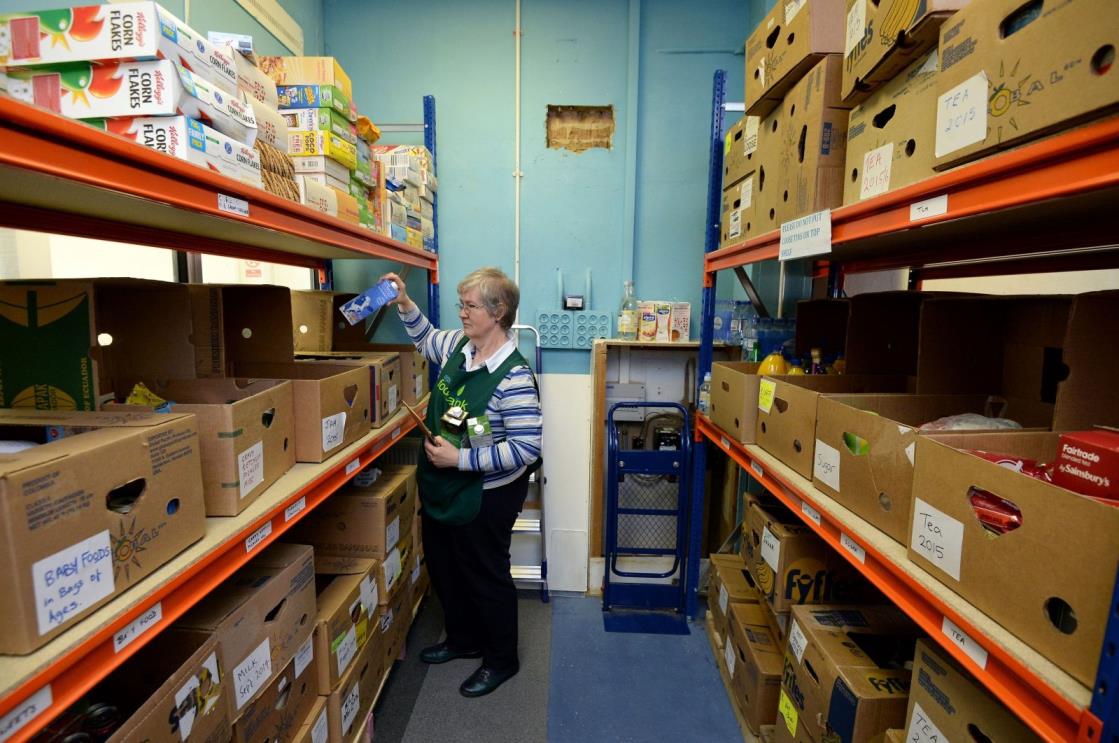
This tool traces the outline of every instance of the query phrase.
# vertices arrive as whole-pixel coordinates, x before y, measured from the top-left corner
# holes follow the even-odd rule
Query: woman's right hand
[[[396,297],[387,303],[391,305],[398,305],[400,312],[409,312],[416,306],[412,299],[408,295],[406,285],[404,281],[398,274],[390,272],[380,277],[379,281],[388,280],[392,281],[396,286],[398,293]]]

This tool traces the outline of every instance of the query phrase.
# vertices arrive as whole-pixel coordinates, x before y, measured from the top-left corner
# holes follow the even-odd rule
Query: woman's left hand
[[[457,468],[459,464],[459,449],[440,436],[435,436],[434,441],[425,439],[425,450],[430,462],[437,467],[442,468]]]

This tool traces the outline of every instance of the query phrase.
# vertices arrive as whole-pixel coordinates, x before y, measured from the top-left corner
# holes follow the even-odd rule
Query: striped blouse
[[[524,473],[526,468],[541,456],[542,416],[540,401],[531,370],[526,366],[519,366],[510,370],[498,385],[486,408],[495,445],[459,450],[459,470],[484,472],[484,489],[491,489],[511,483]],[[419,351],[432,363],[445,366],[452,352],[463,336],[463,330],[439,330],[416,308],[400,315],[409,336]],[[516,346],[511,340],[508,349],[503,349],[485,363],[492,369],[496,368]],[[474,346],[469,342],[464,349],[469,369]]]

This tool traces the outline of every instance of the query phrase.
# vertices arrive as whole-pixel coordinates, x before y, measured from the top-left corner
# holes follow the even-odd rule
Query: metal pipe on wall
[[[514,165],[513,174],[515,186],[514,198],[514,281],[519,287],[520,283],[521,248],[521,187],[523,175],[521,168],[521,68],[522,42],[521,0],[514,0],[514,67]],[[519,322],[519,310],[515,322]]]

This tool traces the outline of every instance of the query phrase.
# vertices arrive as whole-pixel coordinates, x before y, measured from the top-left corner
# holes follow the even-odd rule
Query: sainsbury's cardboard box
[[[940,27],[941,71],[938,82],[936,157],[939,170],[1111,112],[1119,102],[1119,88],[1113,80],[1114,46],[1119,30],[1119,19],[1110,0],[1078,0],[1045,6],[1040,12],[1031,4],[1023,4],[1018,0],[989,0],[971,3]]]
[[[371,708],[384,671],[380,650],[381,646],[376,643],[367,643],[341,680],[337,688],[326,699],[326,703],[329,734],[328,741],[339,741],[350,740]]]
[[[126,396],[136,381],[150,377],[170,378],[194,376],[191,321],[186,285],[130,279],[85,279],[81,280],[28,280],[0,282],[0,387],[0,408],[26,408],[93,411],[103,402]]]
[[[776,721],[779,690],[783,668],[783,647],[769,629],[762,609],[756,604],[732,604],[730,609],[728,641],[724,651],[735,694],[735,701],[751,729],[755,731]]]
[[[316,574],[317,606],[314,634],[317,693],[323,695],[330,694],[375,631],[379,602],[377,579],[378,561],[370,559],[352,561],[352,573],[337,573],[336,562],[326,557],[323,568],[331,572]],[[316,556],[316,571],[320,570],[320,562],[325,559]]]
[[[722,187],[724,191],[733,184],[740,181],[757,168],[753,159],[758,147],[760,117],[745,115],[728,129],[724,138],[723,172]]]
[[[292,743],[321,743],[329,740],[329,722],[327,706],[327,697],[317,696],[309,713],[291,739]]]
[[[795,0],[775,5],[746,40],[745,92],[746,112],[751,115],[764,116],[780,104],[787,91],[827,54],[842,54],[844,43],[844,4],[842,0]]]
[[[241,512],[295,464],[294,407],[292,384],[288,381],[213,378],[145,382],[149,390],[162,399],[173,403],[172,409],[177,412],[193,414],[198,421],[204,490],[207,516],[234,516]],[[139,406],[113,404],[108,409],[125,410]]]
[[[912,674],[910,669],[919,628],[893,605],[874,606],[831,605],[793,607],[788,642],[785,652],[782,690],[791,704],[796,727],[804,726],[811,740],[864,741],[882,740],[886,729],[903,726]]]
[[[890,80],[884,83],[872,94],[851,110],[848,124],[843,187],[843,204],[850,204],[904,187],[934,175],[934,157],[936,89],[938,57],[935,49]]]
[[[973,677],[944,652],[926,639],[917,640],[905,731],[899,730],[898,740],[982,740],[994,743],[1023,743],[1041,740],[1002,703],[976,682]]]
[[[272,681],[260,696],[246,708],[233,727],[233,743],[258,743],[262,741],[291,740],[312,710],[317,700],[315,679],[309,669],[298,664],[297,659],[294,659],[276,674]]]
[[[311,635],[315,616],[314,570],[312,548],[302,545],[273,543],[181,617],[169,631],[203,632],[217,637],[222,661],[233,682],[230,698],[231,716],[235,719],[241,716],[247,707],[270,683],[275,673],[286,666],[307,643]]]
[[[0,439],[27,443],[29,448],[0,456],[0,504],[5,534],[0,555],[0,589],[7,598],[0,606],[0,621],[6,629],[0,636],[0,653],[30,653],[115,596],[130,588],[204,535],[205,523],[197,422],[193,415],[62,411],[0,410]]]
[[[969,0],[927,0],[919,4],[911,4],[898,0],[847,0],[847,19],[845,39],[842,95],[848,103],[858,103],[889,81],[893,80],[907,67],[938,46],[940,26],[956,11],[969,4]]]
[[[708,587],[708,606],[717,635],[721,638],[725,638],[728,630],[727,619],[730,605],[740,603],[757,603],[760,597],[754,581],[746,567],[744,559],[738,554],[711,554],[710,559],[710,577]]]

